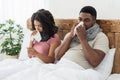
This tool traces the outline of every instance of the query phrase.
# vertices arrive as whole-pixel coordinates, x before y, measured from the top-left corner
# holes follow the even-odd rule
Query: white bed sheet
[[[3,61],[4,63],[1,62],[0,65],[1,66],[0,71],[0,80],[104,80],[102,76],[103,75],[98,72],[92,69],[88,69],[86,70],[77,64],[68,60],[64,59],[63,59],[59,62],[56,64],[45,64],[40,62],[39,59],[35,58],[32,59],[29,59],[25,61],[21,61],[17,60],[13,61],[11,59],[11,63],[9,63],[10,60]]]

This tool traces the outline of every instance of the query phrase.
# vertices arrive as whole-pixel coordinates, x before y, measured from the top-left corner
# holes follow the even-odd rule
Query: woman
[[[55,49],[59,46],[60,42],[60,39],[58,34],[57,33],[58,29],[55,25],[55,24],[52,14],[47,10],[42,9],[40,10],[39,10],[33,14],[31,18],[32,24],[32,29],[33,27],[31,37],[38,33],[39,33],[40,36],[41,34],[41,40],[39,41],[34,40],[36,39],[31,39],[30,42],[30,44],[28,48],[28,55],[30,59],[27,59],[23,61],[14,59],[10,59],[4,60],[0,62],[0,80],[6,79],[6,77],[10,78],[9,77],[18,73],[22,73],[22,74],[27,72],[33,70],[34,72],[34,69],[40,68],[46,64],[43,63],[53,63],[55,59],[54,56],[55,54],[54,53]],[[22,76],[24,75],[20,75]]]
[[[37,31],[40,35],[37,36],[40,36],[41,34],[41,40],[40,41],[34,40],[36,39],[31,39],[30,41],[30,45],[28,49],[28,55],[30,58],[34,56],[34,57],[38,57],[41,60],[46,63],[50,63],[54,62],[55,59],[54,54],[55,56],[54,52],[56,48],[57,48],[60,43],[60,39],[58,33],[57,35],[58,29],[55,25],[55,24],[52,14],[47,10],[42,9],[33,14],[31,18],[33,30],[34,30],[31,35],[32,36],[36,35],[37,33]]]

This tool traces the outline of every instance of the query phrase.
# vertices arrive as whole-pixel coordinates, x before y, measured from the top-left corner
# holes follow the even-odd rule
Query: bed
[[[120,38],[120,20],[97,20],[97,22],[101,27],[102,28],[104,33],[108,36],[110,43],[110,49],[108,53],[101,63],[96,68],[92,69],[88,69],[86,70],[81,67],[77,64],[71,61],[63,59],[61,59],[58,63],[54,64],[47,64],[41,63],[43,62],[36,58],[29,59],[27,55],[27,48],[26,50],[28,39],[28,34],[26,35],[23,41],[22,48],[19,57],[20,58],[15,60],[11,59],[5,60],[1,62],[0,63],[0,80],[120,80],[120,74],[119,76],[120,70],[120,42],[119,44]],[[62,40],[67,32],[70,31],[70,30],[73,25],[73,24],[77,22],[77,19],[55,19],[56,25],[58,26],[59,30],[59,32],[58,30],[61,40]],[[30,32],[25,29],[25,34]],[[101,76],[102,74],[102,78]]]
[[[115,52],[113,64],[111,74],[109,80],[110,80],[114,79],[115,80],[115,78],[116,76],[116,80],[120,80],[120,74],[119,76],[120,70],[120,20],[112,20],[102,19],[98,19],[97,22],[103,30],[104,33],[108,36],[110,45],[109,47],[111,48],[115,48]],[[65,35],[69,30],[70,32],[70,30],[73,25],[73,24],[77,22],[77,19],[55,19],[56,24],[59,28],[59,34],[62,40],[63,39]]]

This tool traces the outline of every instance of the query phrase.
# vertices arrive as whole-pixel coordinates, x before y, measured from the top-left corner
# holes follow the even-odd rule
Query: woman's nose
[[[40,28],[38,27],[40,26],[35,26],[36,29]]]

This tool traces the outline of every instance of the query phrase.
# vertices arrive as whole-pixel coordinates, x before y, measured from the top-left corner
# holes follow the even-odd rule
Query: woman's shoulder
[[[54,38],[58,40],[59,42],[61,40],[59,34],[57,32],[55,35],[54,33]]]
[[[60,34],[56,33],[55,32],[54,37],[59,37],[59,35]]]
[[[55,41],[60,42],[61,41],[60,37],[58,33],[55,33],[53,37],[52,37],[47,41],[51,42]]]

